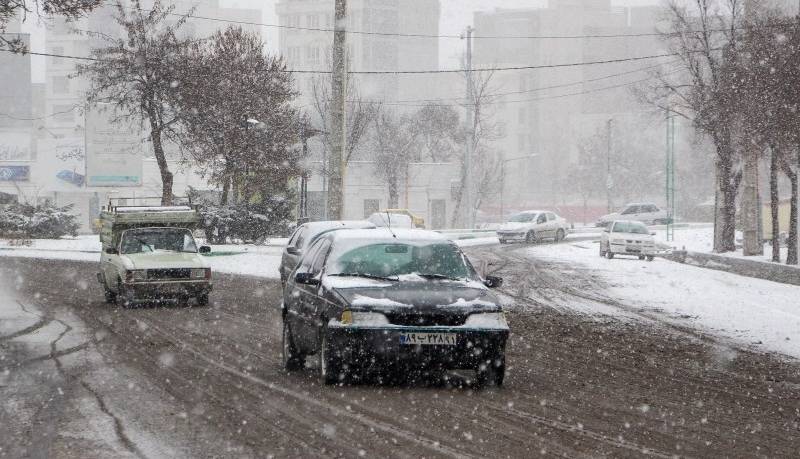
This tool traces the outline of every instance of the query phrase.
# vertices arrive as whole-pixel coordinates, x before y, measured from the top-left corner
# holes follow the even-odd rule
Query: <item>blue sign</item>
[[[29,166],[0,166],[0,181],[25,181],[29,180],[30,176],[30,170]]]
[[[69,170],[62,170],[56,174],[56,177],[67,182],[79,187],[83,186],[85,178],[85,176]]]

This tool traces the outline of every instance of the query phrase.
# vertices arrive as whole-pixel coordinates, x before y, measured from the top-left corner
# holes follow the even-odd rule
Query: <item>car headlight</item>
[[[483,328],[508,328],[508,325],[505,316],[503,312],[493,312],[489,313],[475,313],[468,316],[464,326],[470,327]]]
[[[195,269],[191,269],[191,277],[194,279],[208,279],[211,277],[210,274],[210,268],[193,268]]]
[[[365,325],[369,326],[388,325],[389,323],[388,318],[383,313],[375,312],[368,312],[345,310],[342,314],[340,321],[342,324],[349,325]]]
[[[128,282],[143,281],[147,279],[147,270],[128,270],[126,273],[126,279]]]
[[[625,244],[625,240],[623,239],[612,239],[611,242],[613,244]]]

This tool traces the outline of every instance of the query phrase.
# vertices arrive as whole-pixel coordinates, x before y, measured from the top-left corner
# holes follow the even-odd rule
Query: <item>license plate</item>
[[[456,345],[457,338],[457,334],[453,333],[415,333],[412,332],[408,333],[400,333],[400,344],[411,345],[445,345],[452,346]]]

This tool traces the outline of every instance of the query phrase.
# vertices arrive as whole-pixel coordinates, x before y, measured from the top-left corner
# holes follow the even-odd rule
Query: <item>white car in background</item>
[[[636,256],[641,260],[653,261],[656,250],[654,236],[642,222],[625,220],[617,220],[608,224],[601,234],[599,255],[611,259],[616,255],[627,255]]]
[[[670,222],[670,218],[666,210],[661,209],[653,203],[629,203],[620,212],[616,212],[600,217],[596,223],[596,227],[604,227],[616,220],[638,221],[648,225],[666,224]]]
[[[370,215],[370,216],[366,219],[377,227],[387,227],[403,229],[413,229],[415,226],[412,217],[408,215],[397,213],[377,212]]]
[[[566,236],[568,231],[568,225],[565,219],[549,211],[530,210],[519,213],[511,217],[508,222],[501,225],[496,232],[501,244],[516,241],[530,243],[538,242],[544,239],[552,239],[556,242],[563,240]]]

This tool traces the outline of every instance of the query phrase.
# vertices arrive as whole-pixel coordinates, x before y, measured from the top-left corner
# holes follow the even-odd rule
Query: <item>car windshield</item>
[[[615,223],[612,232],[619,233],[647,234],[648,234],[648,229],[644,224],[636,222],[619,222]]]
[[[191,232],[186,229],[174,228],[148,228],[144,229],[139,229],[129,230],[123,233],[121,244],[121,253],[125,254],[144,253],[159,251],[188,252],[193,253],[197,252],[197,247]]]
[[[355,245],[349,244],[345,247],[339,248],[335,247],[328,262],[327,275],[391,278],[403,280],[403,276],[413,275],[429,279],[473,279],[476,274],[459,249],[451,243],[437,241],[424,244],[417,244],[398,242],[367,243]]]
[[[508,222],[529,222],[534,220],[537,215],[538,214],[528,213],[522,213],[511,217]]]

